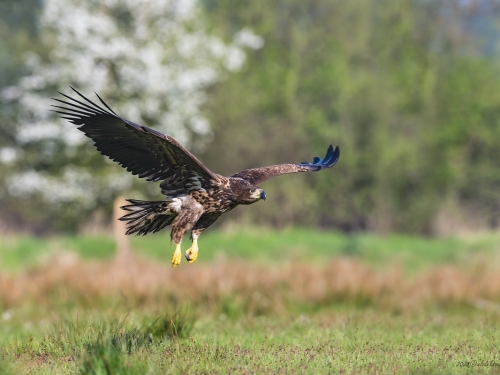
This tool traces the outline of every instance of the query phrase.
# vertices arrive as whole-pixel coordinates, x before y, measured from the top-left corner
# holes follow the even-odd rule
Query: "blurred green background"
[[[253,48],[242,48],[246,60],[236,69],[225,69],[218,78],[200,88],[204,98],[199,110],[210,125],[209,132],[190,131],[183,141],[213,172],[228,175],[249,167],[312,160],[312,156],[322,156],[330,143],[341,148],[341,159],[334,169],[316,174],[286,176],[264,183],[269,200],[225,215],[217,225],[295,226],[324,228],[345,231],[398,232],[433,236],[498,229],[500,222],[500,86],[497,18],[500,6],[496,1],[361,0],[354,2],[330,0],[243,1],[200,0],[196,21],[205,35],[231,45],[240,31],[249,29],[258,42]],[[63,200],[51,196],[55,186],[65,187],[65,181],[42,190],[44,179],[61,177],[68,165],[104,178],[108,173],[127,174],[98,155],[88,141],[71,146],[54,137],[27,140],[19,135],[20,118],[26,123],[26,104],[7,93],[24,77],[33,77],[38,66],[52,66],[62,53],[58,28],[42,20],[48,3],[40,0],[3,0],[0,5],[0,84],[4,93],[0,110],[0,228],[5,232],[54,233],[74,233],[95,227],[102,228],[110,222],[113,199],[120,194],[135,198],[159,197],[157,187],[135,178],[123,187],[107,188],[92,180],[84,182],[96,192],[89,203],[68,194]],[[142,20],[125,3],[111,7],[89,3],[113,21],[126,38]],[[135,106],[118,73],[122,59],[105,65],[114,91],[100,95],[113,107],[118,101],[125,107]],[[57,97],[57,91],[69,92],[67,79],[55,77],[50,85],[25,85],[23,92],[35,91],[40,98]],[[92,59],[92,41],[79,41],[77,35],[65,35],[82,48],[84,57]],[[143,115],[130,120],[169,130],[169,125]],[[75,16],[79,1],[69,3],[63,14]],[[74,77],[77,87],[91,97],[90,92]],[[68,123],[63,132],[76,132]],[[168,49],[165,39],[156,42]],[[29,63],[35,55],[39,65]],[[139,115],[143,108],[133,108]],[[30,184],[36,187],[19,189]]]

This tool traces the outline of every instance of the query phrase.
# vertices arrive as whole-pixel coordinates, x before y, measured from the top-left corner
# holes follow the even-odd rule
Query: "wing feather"
[[[96,148],[104,155],[115,161],[133,174],[151,181],[163,180],[162,189],[167,190],[177,189],[187,182],[188,178],[194,174],[200,176],[205,187],[209,185],[212,180],[217,180],[218,176],[205,167],[200,161],[173,138],[155,130],[132,122],[120,117],[96,94],[105,109],[88,99],[76,90],[72,88],[84,101],[76,99],[61,93],[68,100],[53,99],[66,106],[53,105],[56,109],[54,111],[77,126],[85,135],[93,140]]]
[[[234,178],[241,178],[246,180],[253,185],[256,185],[271,178],[285,174],[301,172],[314,172],[329,168],[336,164],[340,156],[340,152],[337,146],[334,151],[332,144],[330,145],[324,158],[314,157],[313,162],[303,162],[299,164],[283,164],[257,168],[249,169],[240,172],[231,176]]]

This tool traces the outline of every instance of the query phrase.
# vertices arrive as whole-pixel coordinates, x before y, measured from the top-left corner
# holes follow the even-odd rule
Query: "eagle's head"
[[[250,202],[251,203],[253,203],[259,200],[266,200],[266,195],[265,191],[261,188],[260,188],[256,186],[249,189],[247,195],[248,193],[246,200]]]
[[[261,188],[257,186],[252,185],[242,179],[235,184],[232,184],[231,188],[233,195],[233,200],[240,204],[248,205],[256,202],[260,200],[266,200],[266,195],[265,191]]]

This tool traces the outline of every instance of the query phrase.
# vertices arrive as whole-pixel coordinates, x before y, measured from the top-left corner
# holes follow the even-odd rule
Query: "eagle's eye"
[[[252,188],[251,190],[250,188],[250,193],[252,194],[256,192],[257,189],[256,188]]]

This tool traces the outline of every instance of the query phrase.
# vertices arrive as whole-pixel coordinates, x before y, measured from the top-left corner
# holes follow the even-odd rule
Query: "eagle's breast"
[[[230,191],[223,186],[219,185],[208,189],[194,189],[189,193],[196,201],[203,205],[205,213],[222,213],[227,211],[231,209],[236,205],[231,198]]]

